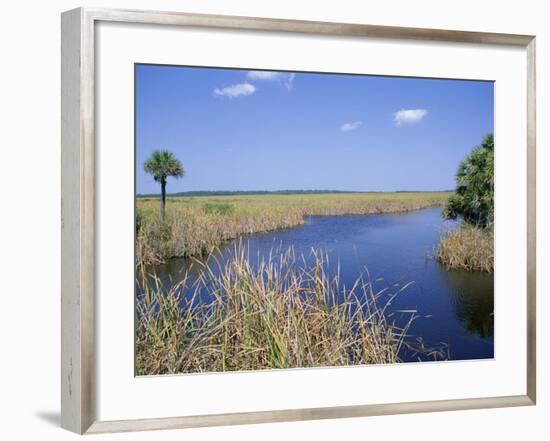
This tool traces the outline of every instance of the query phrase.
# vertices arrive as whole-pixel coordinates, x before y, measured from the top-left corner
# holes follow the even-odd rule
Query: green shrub
[[[231,204],[227,203],[208,202],[203,205],[203,209],[206,214],[219,215],[223,216],[232,214],[234,212],[234,208]]]

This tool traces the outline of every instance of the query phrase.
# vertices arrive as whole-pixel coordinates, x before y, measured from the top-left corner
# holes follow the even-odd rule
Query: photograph
[[[316,72],[147,64],[134,65],[135,268],[134,319],[134,374],[140,376],[277,369],[318,368],[494,359],[494,81],[405,77],[335,72]]]

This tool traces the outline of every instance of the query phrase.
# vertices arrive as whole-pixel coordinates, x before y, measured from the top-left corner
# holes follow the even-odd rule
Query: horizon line
[[[300,193],[439,193],[454,192],[454,189],[434,190],[347,190],[325,189],[284,189],[282,190],[192,190],[167,193],[166,196],[171,196],[199,194],[233,194],[238,193],[267,194],[278,194],[283,193],[287,194]],[[136,193],[136,196],[161,196],[161,193]]]

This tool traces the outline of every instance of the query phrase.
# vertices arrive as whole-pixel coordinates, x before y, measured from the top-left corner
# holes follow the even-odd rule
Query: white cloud
[[[247,74],[247,79],[250,81],[275,81],[280,83],[286,87],[289,91],[292,87],[292,84],[295,77],[295,73],[291,73],[270,71],[249,71]]]
[[[428,112],[426,109],[403,109],[393,114],[395,124],[398,126],[405,124],[415,124],[421,121],[427,116]]]
[[[343,124],[340,128],[340,129],[342,132],[346,132],[354,130],[358,128],[362,125],[362,122],[360,121],[354,121],[356,122],[351,122]]]
[[[268,71],[249,71],[247,75],[247,78],[253,80],[278,80],[282,73],[278,72]]]
[[[218,96],[224,96],[230,98],[241,96],[246,96],[251,95],[256,92],[256,87],[249,83],[242,83],[231,86],[225,87],[221,89],[217,88],[214,90],[214,94]]]

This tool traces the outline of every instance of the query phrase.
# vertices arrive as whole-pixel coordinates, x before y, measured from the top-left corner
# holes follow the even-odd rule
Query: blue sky
[[[186,174],[182,179],[168,178],[167,192],[207,190],[251,190],[324,189],[354,191],[443,190],[454,188],[454,175],[459,163],[486,133],[493,133],[493,82],[487,82],[328,74],[274,72],[208,68],[136,65],[136,189],[138,194],[159,192],[159,185],[143,171],[143,163],[155,149],[169,149],[182,161]]]

